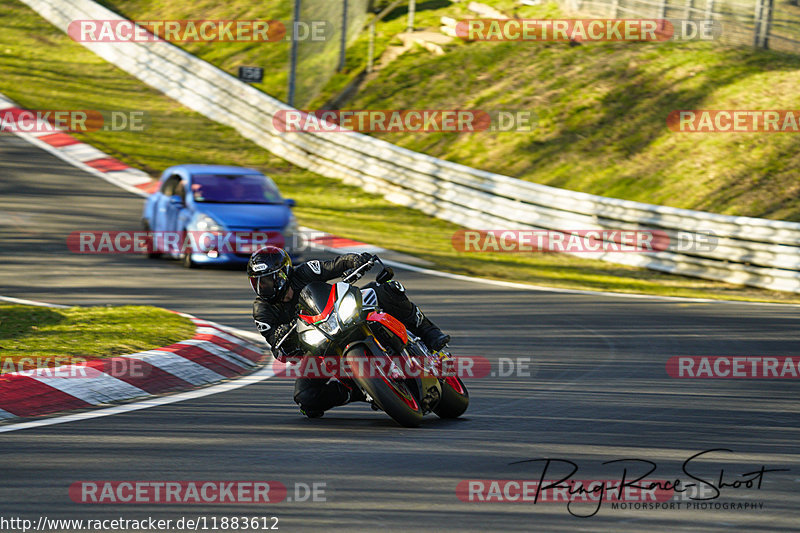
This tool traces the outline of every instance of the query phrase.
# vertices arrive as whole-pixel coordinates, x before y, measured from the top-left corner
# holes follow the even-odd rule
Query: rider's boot
[[[450,341],[451,337],[446,334],[424,315],[419,308],[415,306],[416,325],[411,332],[420,337],[423,342],[431,351],[436,352],[443,349]]]
[[[300,405],[300,410],[302,414],[309,418],[320,418],[324,415],[324,411],[318,410],[314,410],[301,406]]]

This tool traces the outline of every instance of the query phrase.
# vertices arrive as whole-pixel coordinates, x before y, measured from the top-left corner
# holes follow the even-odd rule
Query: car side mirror
[[[296,205],[296,201],[293,199],[284,199],[284,201],[285,205],[291,208],[295,207]]]
[[[390,267],[384,267],[382,271],[376,276],[376,281],[379,283],[384,283],[392,279],[394,275],[393,269]]]

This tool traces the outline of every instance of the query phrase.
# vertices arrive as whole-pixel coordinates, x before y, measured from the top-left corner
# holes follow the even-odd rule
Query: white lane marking
[[[61,308],[69,308],[70,306],[29,300],[4,296],[0,296],[0,300],[6,301],[10,303],[15,303],[25,305],[40,306],[44,307]]]
[[[129,399],[149,395],[148,392],[91,367],[82,368],[87,377],[48,377],[32,374],[31,378],[56,389],[68,395],[79,399],[91,405],[95,405],[109,402]]]
[[[152,350],[129,356],[130,359],[140,359],[168,373],[194,385],[201,385],[225,379],[225,377],[203,366],[177,354],[172,352],[157,350]]]
[[[96,409],[86,412],[18,423],[0,427],[0,433],[9,432],[71,422],[116,415],[170,404],[199,398],[211,395],[230,391],[268,379],[275,375],[271,367],[265,367],[257,372],[215,385],[196,390],[159,397],[155,397],[140,401],[112,407]]]

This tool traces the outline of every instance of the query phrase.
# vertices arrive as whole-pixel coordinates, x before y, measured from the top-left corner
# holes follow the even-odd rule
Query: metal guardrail
[[[584,253],[580,256],[660,271],[784,291],[800,292],[800,223],[721,215],[609,198],[550,187],[464,166],[398,147],[382,140],[354,132],[327,133],[281,132],[272,124],[277,111],[293,109],[236,78],[166,42],[83,43],[88,49],[186,106],[215,121],[235,128],[240,134],[295,165],[382,195],[388,200],[470,228],[574,230],[599,229],[658,229],[670,234],[704,235],[711,231],[719,240],[714,250],[681,252],[671,250],[648,253]],[[22,0],[64,32],[71,21],[81,19],[112,20],[122,18],[91,0]]]

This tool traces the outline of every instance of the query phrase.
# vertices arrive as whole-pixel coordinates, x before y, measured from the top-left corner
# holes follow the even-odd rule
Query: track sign
[[[263,79],[263,68],[259,67],[248,67],[240,66],[238,69],[238,76],[239,80],[249,83],[261,83]]]

